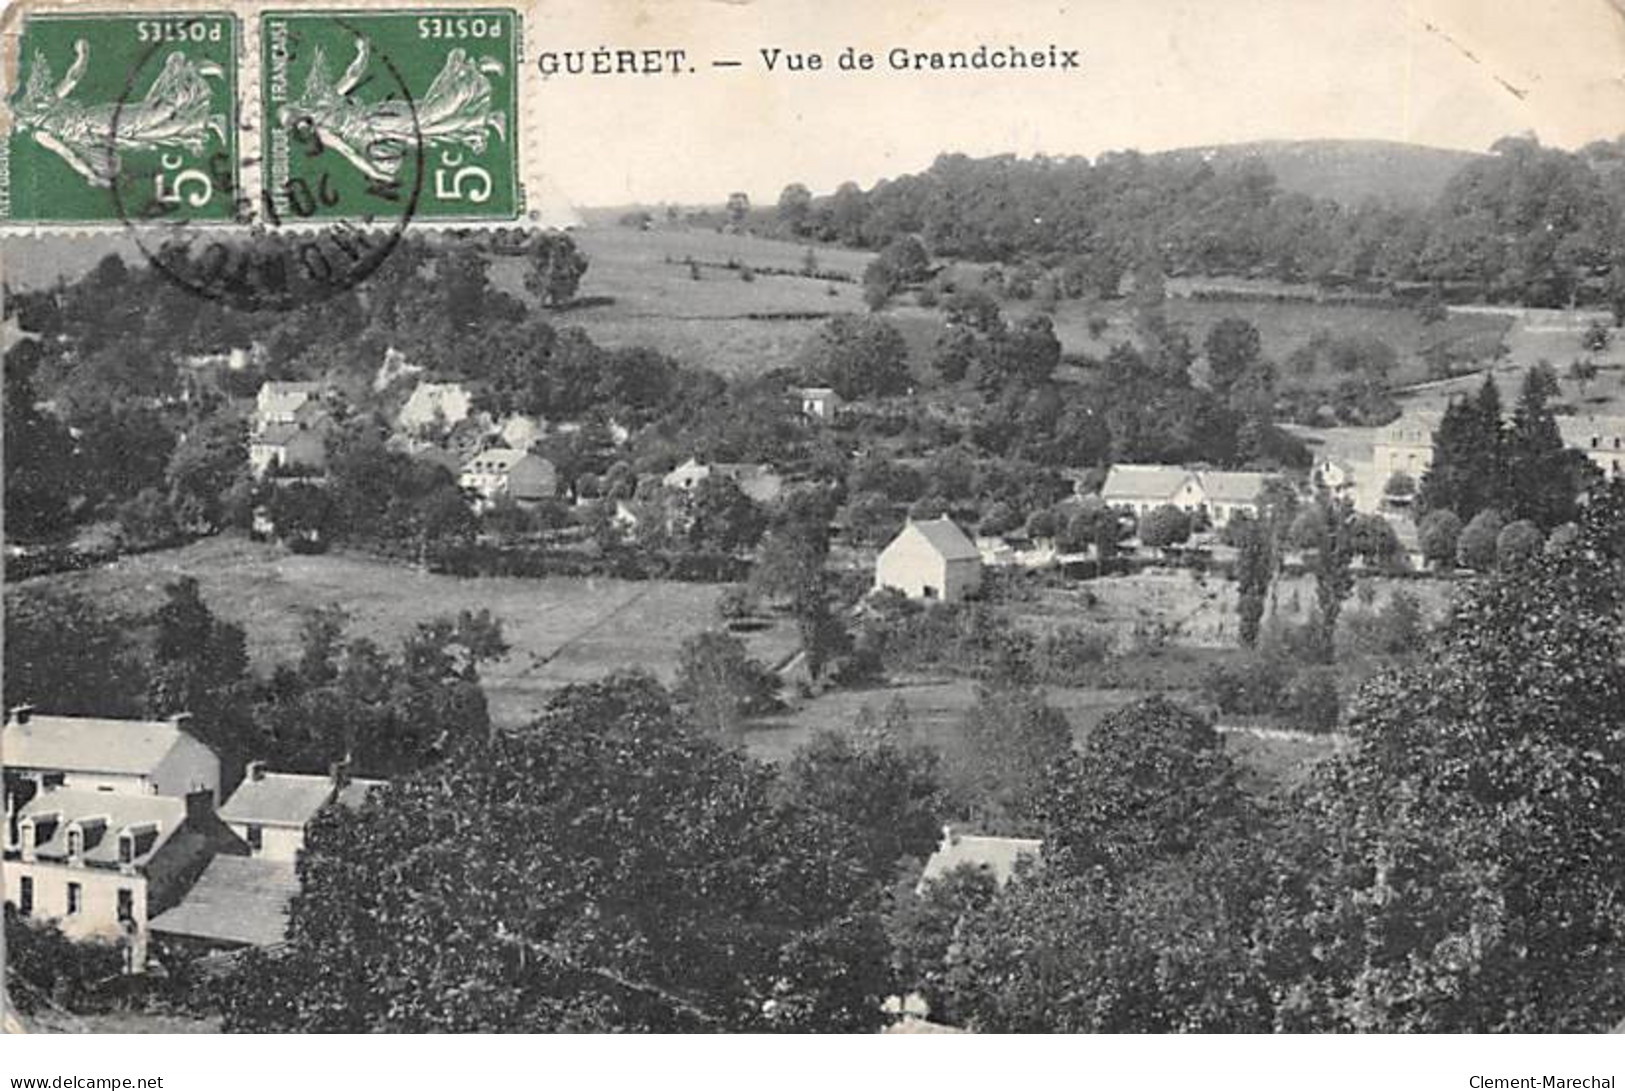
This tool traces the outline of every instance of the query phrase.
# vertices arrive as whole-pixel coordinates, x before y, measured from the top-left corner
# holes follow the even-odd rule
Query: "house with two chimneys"
[[[199,953],[272,946],[283,941],[292,898],[299,888],[296,866],[310,824],[328,804],[359,808],[382,781],[352,778],[342,763],[329,776],[271,772],[260,761],[248,765],[245,777],[218,815],[247,850],[247,854],[220,854],[211,859],[180,901],[151,921],[151,930],[167,944]]]
[[[983,563],[981,553],[976,546],[950,518],[909,521],[876,558],[874,590],[894,589],[911,599],[955,603],[980,590]]]
[[[1239,514],[1258,515],[1258,496],[1271,476],[1265,473],[1240,471],[1193,470],[1174,466],[1151,464],[1115,464],[1109,471],[1099,494],[1108,506],[1124,509],[1141,518],[1160,507],[1171,506],[1195,515],[1204,515],[1216,526],[1223,526]]]
[[[184,717],[157,722],[37,715],[26,706],[13,710],[0,733],[6,817],[0,875],[5,900],[23,916],[53,920],[70,939],[113,943],[124,950],[127,969],[135,972],[147,966],[152,920],[181,901],[194,880],[217,853],[246,851],[216,813],[221,766],[214,752],[187,732]]]

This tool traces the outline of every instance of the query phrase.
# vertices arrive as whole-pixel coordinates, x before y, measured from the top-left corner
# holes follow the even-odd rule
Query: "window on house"
[[[42,783],[45,788],[55,788],[62,787],[65,782],[65,774],[61,772],[51,772],[43,775],[42,779]]]
[[[67,886],[67,915],[76,915],[81,912],[83,900],[82,885],[76,882],[69,882]]]
[[[934,599],[938,597],[936,588],[931,586],[923,586],[922,591],[923,597],[929,599]]]
[[[31,914],[34,902],[34,883],[32,877],[22,876],[19,882],[18,910],[21,915],[26,916]]]
[[[81,831],[77,830],[70,830],[67,839],[68,853],[71,858],[81,856],[83,848],[83,836]]]
[[[134,848],[134,840],[132,836],[121,836],[119,842],[119,862],[126,865],[133,862]]]
[[[249,824],[246,830],[246,839],[249,846],[255,853],[263,850],[263,827],[256,824]]]
[[[120,888],[117,893],[117,919],[121,922],[129,922],[134,920],[134,894],[132,890],[125,888]]]

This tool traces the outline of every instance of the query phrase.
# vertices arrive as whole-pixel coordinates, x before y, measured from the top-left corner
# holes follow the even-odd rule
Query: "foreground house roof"
[[[289,904],[299,885],[294,863],[231,855],[217,855],[207,866],[182,902],[151,920],[151,931],[227,944],[265,946],[281,942],[285,937]]]

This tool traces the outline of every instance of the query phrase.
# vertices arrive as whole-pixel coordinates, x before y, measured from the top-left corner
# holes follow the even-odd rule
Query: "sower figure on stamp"
[[[225,140],[225,115],[210,112],[211,91],[207,79],[222,77],[222,69],[212,62],[195,62],[179,51],[169,53],[159,74],[140,102],[85,105],[70,99],[89,63],[89,46],[82,38],[74,44],[75,58],[62,81],[53,88],[50,66],[41,53],[34,53],[26,86],[13,105],[18,132],[29,131],[36,142],[55,154],[92,185],[111,188],[120,170],[119,153],[179,147],[199,156],[211,136]]]
[[[301,99],[278,110],[278,122],[288,129],[309,125],[324,146],[336,149],[371,181],[387,184],[398,180],[403,158],[416,140],[427,148],[455,144],[480,154],[487,148],[487,129],[494,130],[499,140],[506,138],[506,120],[501,111],[491,109],[492,87],[488,76],[502,74],[502,63],[486,56],[471,61],[463,49],[453,49],[423,98],[417,104],[415,125],[412,105],[395,99],[364,104],[351,96],[364,79],[371,54],[367,40],[358,38],[356,56],[337,83],[330,78],[320,46],[315,52]]]

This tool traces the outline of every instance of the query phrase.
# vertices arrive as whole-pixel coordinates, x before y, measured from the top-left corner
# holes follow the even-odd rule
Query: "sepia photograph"
[[[1018,3],[564,0],[557,3],[14,0],[0,16],[0,278],[4,294],[3,964],[1,1069],[15,1087],[166,1087],[154,1073],[9,1045],[58,1034],[151,1035],[170,1087],[215,1085],[237,1052],[174,1050],[180,1034],[844,1035],[1010,1035],[1586,1035],[1625,1033],[1625,3],[1571,0],[1503,8],[1466,0],[1022,0]],[[1529,1043],[1521,1065],[1459,1037],[1438,1087],[1614,1088],[1625,1056]],[[1187,1083],[1274,1088],[1276,1077],[1190,1072]]]

